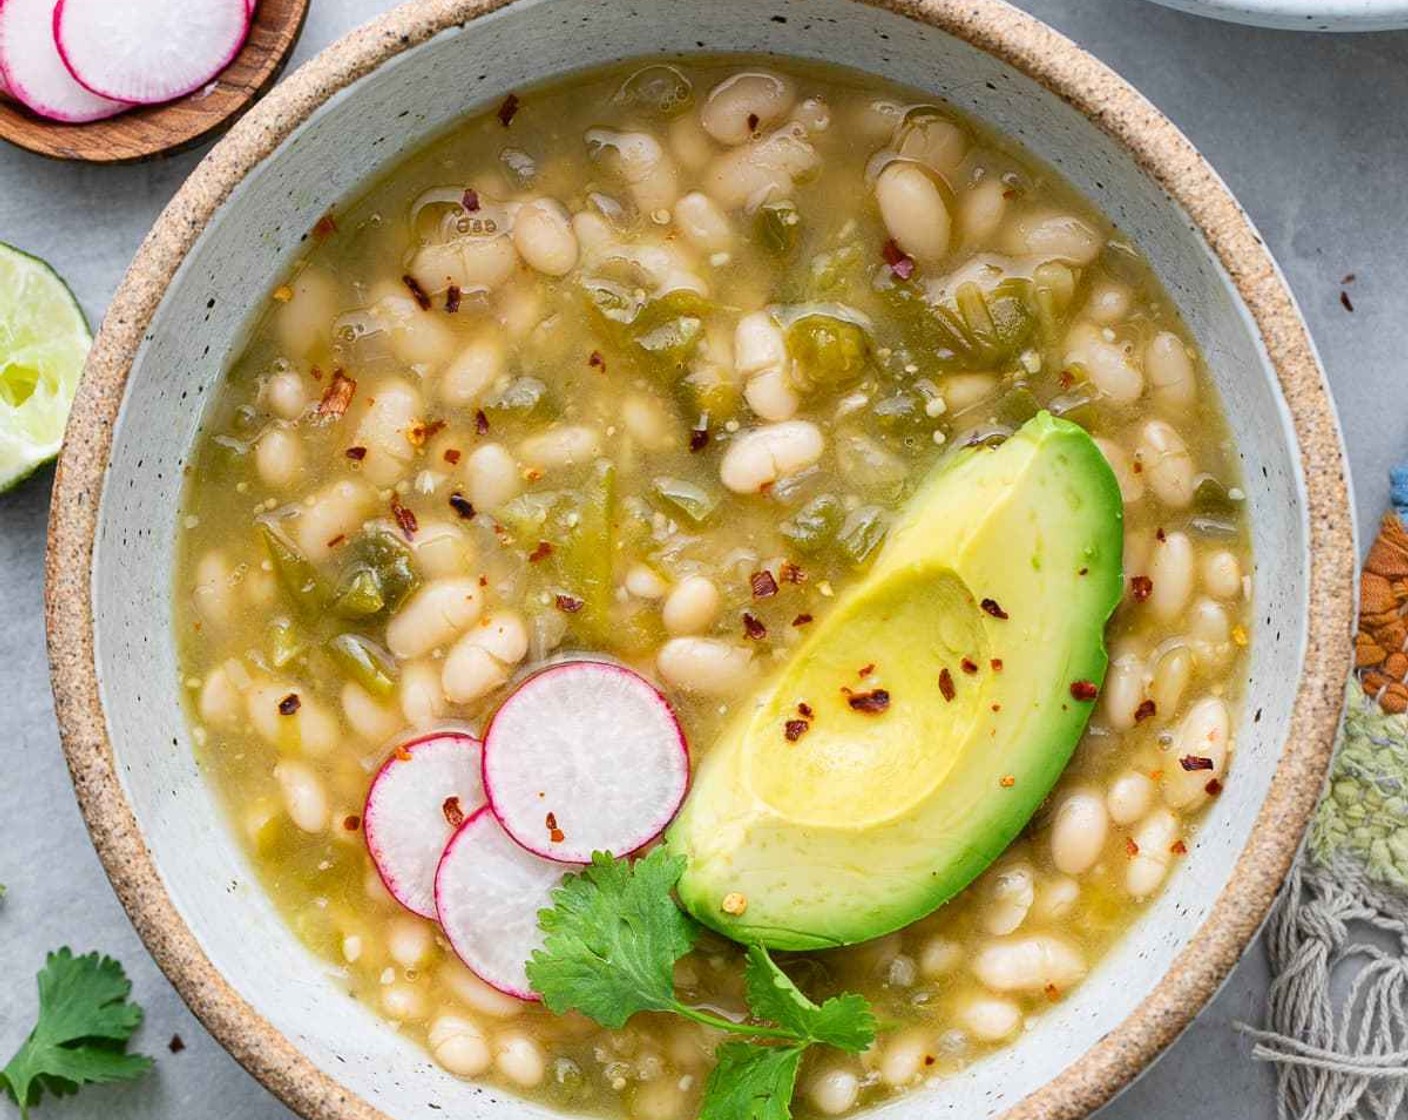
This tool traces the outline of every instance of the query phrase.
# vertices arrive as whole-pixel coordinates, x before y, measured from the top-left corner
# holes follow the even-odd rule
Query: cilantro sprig
[[[135,1079],[146,1073],[154,1063],[147,1056],[126,1053],[126,1044],[142,1021],[142,1009],[128,999],[132,987],[118,961],[94,953],[76,958],[67,947],[48,954],[45,966],[38,975],[39,1011],[37,1022],[24,1044],[0,1073],[0,1087],[18,1105],[23,1118],[46,1091],[57,1097],[75,1093],[82,1085]]]
[[[875,1040],[876,1021],[866,1000],[850,993],[815,1003],[780,969],[762,945],[748,946],[744,980],[750,1018],[742,1023],[680,1001],[672,984],[674,964],[694,947],[701,927],[675,905],[671,894],[684,869],[685,860],[660,846],[635,863],[598,852],[582,872],[567,877],[553,895],[554,906],[538,914],[545,941],[526,966],[530,982],[552,1012],[579,1011],[607,1028],[619,1028],[636,1012],[669,1012],[738,1037],[718,1047],[716,1066],[705,1088],[699,1120],[787,1120],[800,1060],[809,1046],[824,1045],[855,1053],[865,1049]]]

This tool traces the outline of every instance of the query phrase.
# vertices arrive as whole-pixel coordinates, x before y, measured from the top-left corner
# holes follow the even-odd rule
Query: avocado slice
[[[700,765],[691,794],[666,841],[688,858],[678,891],[683,904],[700,921],[733,939],[789,950],[833,947],[875,938],[924,916],[965,887],[1014,839],[1053,787],[1085,728],[1107,664],[1103,630],[1122,593],[1122,500],[1111,468],[1085,430],[1042,412],[1000,446],[964,448],[938,467],[907,504],[869,574],[844,596],[752,703],[746,704]]]

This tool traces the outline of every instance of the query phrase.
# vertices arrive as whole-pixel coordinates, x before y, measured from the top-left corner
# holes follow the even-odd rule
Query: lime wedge
[[[58,454],[69,411],[92,337],[83,313],[64,281],[44,262],[0,242],[0,493],[10,489]]]

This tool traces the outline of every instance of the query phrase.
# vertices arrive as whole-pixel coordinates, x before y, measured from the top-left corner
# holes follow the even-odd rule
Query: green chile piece
[[[337,615],[348,618],[363,618],[377,615],[385,608],[386,602],[382,592],[380,580],[375,570],[369,567],[357,567],[350,571],[340,580],[333,597],[331,608]]]
[[[682,515],[688,522],[697,527],[706,523],[718,507],[721,499],[718,494],[689,481],[669,476],[661,476],[654,479],[652,484],[655,494],[672,512]]]
[[[327,590],[318,571],[303,553],[267,522],[260,522],[260,531],[279,583],[292,604],[300,614],[314,615],[321,611],[326,602]]]
[[[294,622],[285,617],[276,617],[269,625],[270,662],[275,669],[283,669],[299,657],[305,650],[307,645],[306,638]]]
[[[765,203],[760,207],[755,218],[757,237],[766,250],[778,256],[790,255],[797,247],[802,227],[802,220],[799,210],[793,202],[786,200]]]
[[[870,354],[869,338],[865,330],[857,324],[829,315],[817,313],[804,316],[790,325],[786,333],[787,351],[796,364],[798,374],[813,386],[840,387],[861,378],[868,367]]]
[[[993,415],[998,422],[1017,429],[1041,411],[1041,404],[1028,387],[1018,385],[1012,388],[1000,397],[995,407]]]
[[[325,647],[335,664],[355,682],[375,697],[386,699],[395,690],[398,673],[393,659],[375,643],[360,634],[342,633],[330,639]]]
[[[859,507],[848,515],[837,536],[837,543],[846,559],[854,566],[862,567],[872,559],[887,535],[889,527],[888,517],[880,506],[868,505]]]
[[[791,518],[783,522],[779,527],[780,532],[796,551],[803,555],[812,556],[824,549],[835,537],[845,519],[844,505],[838,497],[824,493],[812,499]]]

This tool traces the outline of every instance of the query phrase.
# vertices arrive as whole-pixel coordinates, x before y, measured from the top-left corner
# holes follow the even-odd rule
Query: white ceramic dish
[[[260,889],[196,764],[181,713],[169,605],[181,470],[206,395],[266,289],[328,206],[461,115],[551,75],[624,57],[698,51],[773,52],[843,63],[940,94],[1025,143],[1093,198],[1145,251],[1209,358],[1243,457],[1257,569],[1250,694],[1232,775],[1170,887],[1086,982],[1008,1050],[878,1111],[895,1118],[1077,1117],[1098,1106],[1139,1072],[1211,995],[1255,932],[1289,863],[1324,776],[1348,662],[1355,552],[1338,430],[1308,336],[1273,263],[1235,202],[1186,140],[1130,87],[1072,44],[997,0],[518,0],[419,0],[344,40],[284,83],[212,152],[158,223],[115,299],[90,361],[56,482],[49,562],[50,655],[65,746],[94,841],[140,933],[193,1008],[234,1055],[301,1114],[321,1120],[493,1120],[548,1115],[543,1109],[449,1077],[369,1010],[343,994],[336,973],[301,946]]]
[[[1408,27],[1408,5],[1399,0],[1155,0],[1169,7],[1218,19],[1264,27],[1300,31],[1334,32],[1379,31]]]

